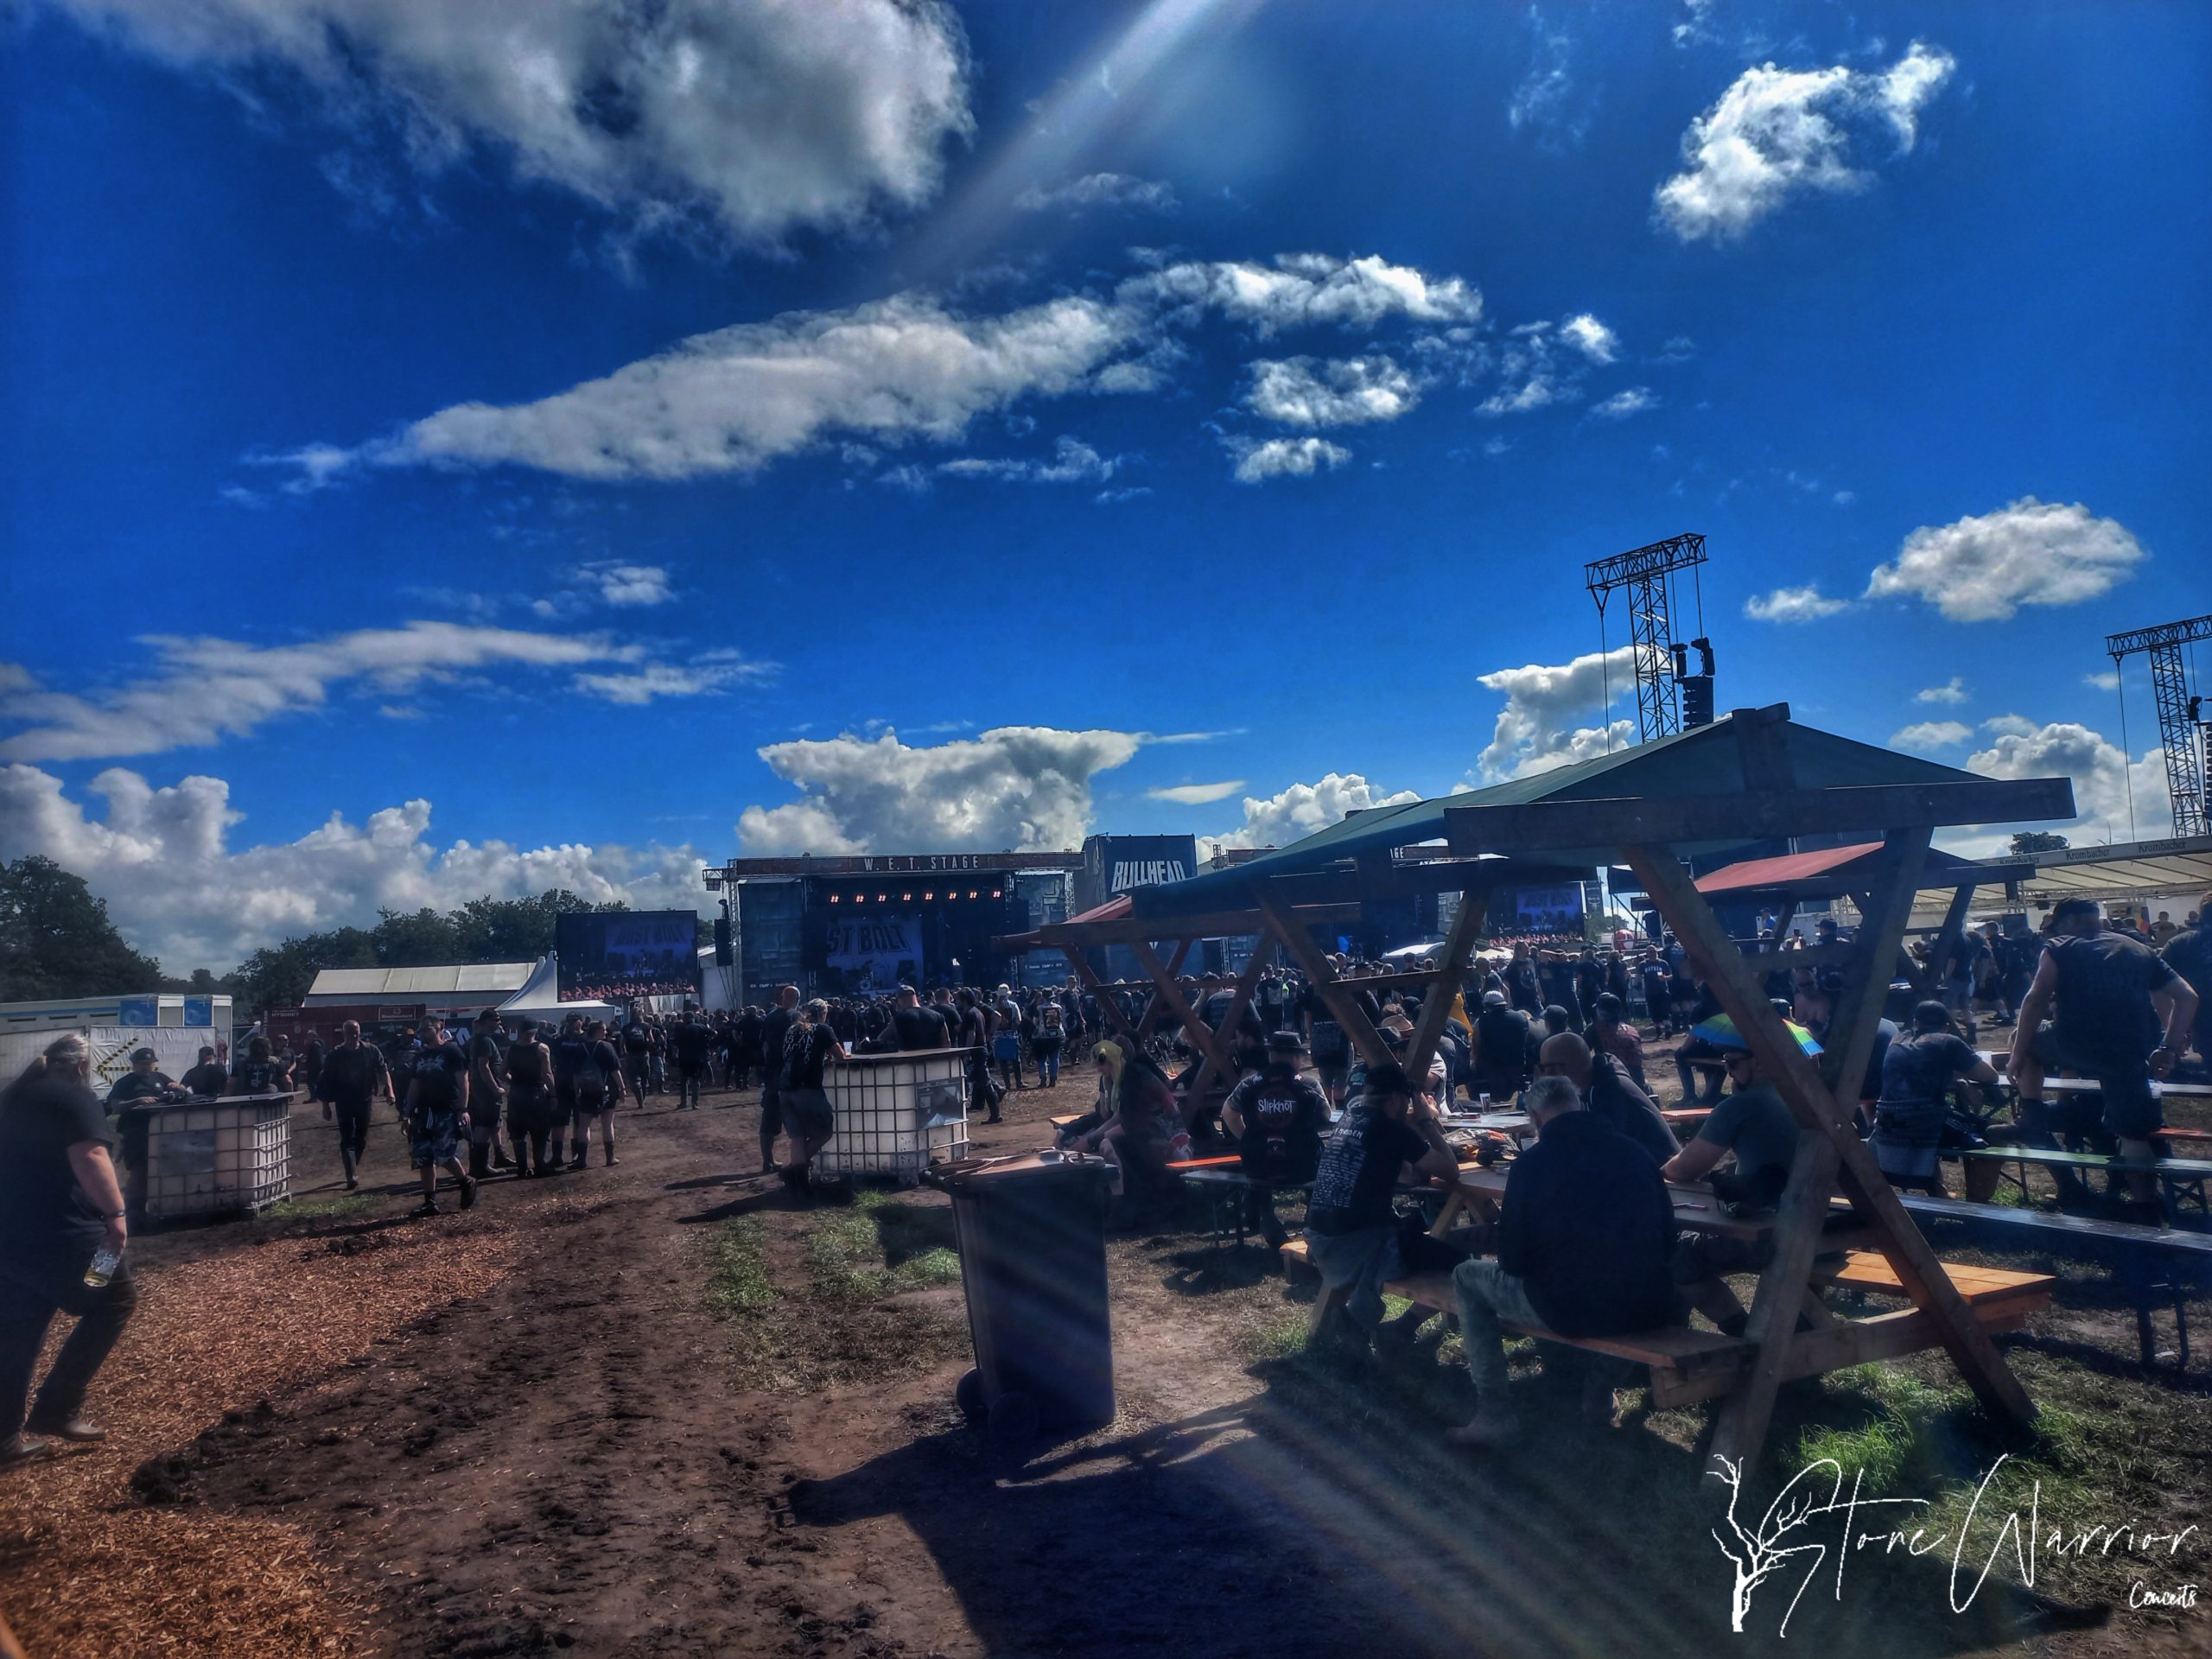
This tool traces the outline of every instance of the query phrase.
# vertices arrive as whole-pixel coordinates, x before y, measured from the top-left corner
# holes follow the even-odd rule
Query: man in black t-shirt
[[[504,1057],[506,1045],[505,1031],[496,1014],[488,1009],[474,1020],[466,1048],[470,1067],[472,1109],[469,1128],[471,1175],[482,1179],[494,1168],[508,1166],[510,1160],[499,1138],[499,1126],[505,1103]]]
[[[403,1116],[408,1126],[411,1161],[421,1175],[423,1200],[417,1213],[426,1215],[441,1213],[435,1196],[436,1171],[441,1165],[451,1171],[460,1185],[461,1208],[472,1208],[477,1198],[477,1183],[461,1164],[459,1143],[469,1123],[468,1060],[461,1046],[449,1039],[438,1015],[428,1016],[423,1046],[414,1058]]]
[[[781,1076],[785,1038],[794,1020],[799,1000],[798,988],[788,984],[778,988],[776,1004],[762,1021],[763,1077],[760,1101],[760,1142],[764,1174],[775,1173],[779,1166],[773,1154],[777,1137],[784,1128],[780,1106]]]
[[[391,1075],[382,1053],[362,1041],[359,1023],[349,1020],[342,1025],[340,1042],[326,1055],[317,1084],[326,1122],[335,1118],[346,1190],[358,1188],[357,1168],[365,1147],[373,1098],[379,1093],[390,1098],[393,1092]]]
[[[626,1074],[640,1108],[652,1086],[651,1068],[653,1033],[641,1012],[633,1007],[620,1033]]]
[[[2162,949],[2162,957],[2198,994],[2199,1002],[2192,1029],[2193,1044],[2200,1062],[2212,1064],[2212,921],[2203,918],[2212,914],[2212,894],[2206,894],[2199,918],[2174,934]]]
[[[1915,1010],[1912,1033],[1892,1039],[1882,1061],[1880,1089],[1869,1147],[1891,1185],[1924,1188],[1938,1197],[1945,1196],[1940,1176],[1940,1152],[1950,1090],[1955,1079],[1962,1078],[1988,1087],[1998,1082],[1996,1071],[1951,1029],[1945,1004],[1931,1001],[1920,1003]]]
[[[707,1075],[715,1033],[696,1010],[690,1010],[673,1030],[670,1036],[677,1072],[679,1102],[678,1109],[699,1109],[701,1090]]]
[[[1306,1046],[1294,1033],[1276,1032],[1268,1035],[1266,1070],[1243,1078],[1230,1094],[1221,1111],[1224,1126],[1237,1142],[1243,1172],[1251,1183],[1247,1191],[1247,1224],[1262,1234],[1272,1249],[1280,1249],[1287,1238],[1274,1205],[1275,1185],[1306,1185],[1314,1179],[1322,1136],[1328,1125],[1328,1103],[1316,1084],[1299,1073],[1298,1064]]]
[[[1409,1164],[1423,1177],[1453,1174],[1458,1164],[1427,1105],[1419,1101],[1402,1066],[1391,1063],[1370,1069],[1361,1097],[1348,1109],[1321,1150],[1306,1221],[1309,1259],[1327,1290],[1344,1292],[1344,1313],[1363,1339],[1379,1332],[1384,1312],[1380,1287],[1404,1271],[1391,1202],[1402,1166]],[[1404,1319],[1416,1325],[1428,1316],[1418,1305]]]
[[[2138,938],[2104,928],[2101,906],[2092,899],[2068,899],[2055,907],[2048,944],[2023,1004],[2006,1070],[2018,1087],[2020,1124],[2037,1142],[2049,1147],[2061,1132],[2071,1139],[2109,1135],[2122,1156],[2146,1161],[2157,1155],[2152,1138],[2164,1123],[2152,1082],[2169,1076],[2201,1001],[2188,982]],[[2102,1113],[2054,1109],[2041,1099],[2044,1077],[2054,1067],[2091,1077],[2098,1083]],[[2135,1218],[2148,1220],[2158,1208],[2157,1181],[2148,1172],[2128,1173]],[[2086,1191],[2067,1170],[2058,1182],[2063,1200],[2086,1198]]]
[[[203,1046],[199,1052],[198,1061],[179,1081],[189,1096],[204,1098],[219,1096],[227,1086],[229,1073],[218,1059],[216,1049],[211,1046]]]
[[[587,1038],[588,1062],[578,1075],[577,1109],[570,1125],[571,1171],[588,1167],[594,1119],[599,1125],[605,1165],[617,1164],[614,1144],[614,1111],[625,1090],[621,1057],[616,1052],[609,1027],[603,1020],[591,1023]],[[594,1098],[588,1085],[593,1077],[604,1079],[604,1087]]]

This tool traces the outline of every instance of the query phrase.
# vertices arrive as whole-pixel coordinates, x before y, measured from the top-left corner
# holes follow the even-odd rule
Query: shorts
[[[779,1095],[779,1106],[785,1131],[808,1140],[834,1134],[835,1116],[825,1091],[818,1088],[800,1087],[784,1090]]]
[[[2102,1101],[2101,1122],[2106,1130],[2118,1138],[2148,1140],[2164,1128],[2162,1106],[2152,1088],[2147,1068],[2147,1054],[2131,1058],[2123,1054],[2100,1052],[2062,1038],[2055,1026],[2047,1022],[2039,1028],[2031,1042],[2031,1052],[2046,1071],[2072,1071],[2095,1081]]]
[[[460,1128],[457,1116],[442,1114],[424,1116],[410,1127],[410,1159],[414,1167],[425,1168],[457,1160]]]

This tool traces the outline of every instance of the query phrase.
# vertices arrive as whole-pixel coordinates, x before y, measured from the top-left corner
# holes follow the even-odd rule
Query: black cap
[[[1269,1053],[1300,1054],[1306,1052],[1306,1045],[1294,1031],[1278,1031],[1268,1034],[1266,1039],[1266,1048]]]

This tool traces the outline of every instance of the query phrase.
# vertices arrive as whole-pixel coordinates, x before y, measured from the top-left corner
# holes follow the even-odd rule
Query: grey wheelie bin
[[[957,1398],[967,1418],[1003,1441],[1026,1440],[1041,1430],[1088,1428],[1109,1421],[1116,1414],[1103,1234],[1109,1203],[1109,1166],[1100,1158],[1048,1152],[935,1166],[926,1178],[951,1195],[976,1366],[961,1379]]]

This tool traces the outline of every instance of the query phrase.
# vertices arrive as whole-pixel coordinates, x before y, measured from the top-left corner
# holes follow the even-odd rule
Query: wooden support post
[[[1256,899],[1269,931],[1306,975],[1370,1067],[1388,1064],[1392,1058],[1387,1044],[1300,925],[1268,883],[1256,887]]]
[[[1965,921],[1976,890],[1974,887],[1961,887],[1954,895],[1942,924],[1931,944],[1925,968],[1916,967],[1910,976],[1916,991],[1924,999],[1940,992],[1945,958],[1962,940]]]
[[[1421,1013],[1406,1052],[1405,1067],[1416,1083],[1427,1074],[1430,1060],[1443,1033],[1454,995],[1460,990],[1476,941],[1484,931],[1491,893],[1486,890],[1462,892],[1460,907],[1446,936],[1439,964],[1443,976],[1427,990],[1421,1005]]]
[[[1091,992],[1103,1016],[1129,1041],[1135,1052],[1141,1053],[1144,1040],[1138,1028],[1131,1024],[1116,998],[1090,966],[1078,948],[1072,945],[1064,945],[1063,950],[1077,978]]]
[[[1155,982],[1138,1024],[1140,1039],[1148,1035],[1163,1014],[1169,1010]],[[1195,937],[1185,937],[1178,940],[1166,969],[1167,978],[1172,981],[1179,975],[1190,952],[1196,943]]]
[[[1224,1069],[1216,1049],[1207,1049],[1194,1083],[1185,1094],[1186,1104],[1203,1102],[1208,1087],[1216,1076],[1224,1076],[1234,1084],[1235,1033],[1249,1003],[1260,977],[1273,959],[1277,947],[1274,939],[1262,936],[1256,943],[1246,969],[1236,982],[1230,1004],[1217,1039],[1227,1047],[1230,1064]]]
[[[1169,971],[1148,943],[1137,942],[1131,947],[1141,968],[1153,981],[1193,1046],[1204,1056],[1219,1057],[1217,1038],[1191,1007]]]
[[[1816,1146],[1802,1147],[1777,1224],[1776,1260],[1764,1273],[1750,1335],[1760,1346],[1752,1370],[1729,1397],[1715,1441],[1715,1453],[1741,1458],[1756,1453],[1763,1440],[1794,1322],[1825,1215],[1831,1173],[1836,1174],[1916,1306],[1927,1313],[1940,1340],[1986,1407],[2002,1421],[2024,1427],[2035,1408],[1898,1201],[1828,1084],[1799,1048],[1766,1000],[1750,964],[1736,951],[1685,868],[1664,849],[1624,847],[1624,855],[1678,938],[1712,970],[1712,988]],[[1924,831],[1894,837],[1887,892],[1878,902],[1870,893],[1863,957],[1847,973],[1841,1014],[1850,1017],[1831,1068],[1839,1083],[1864,1072],[1890,965],[1901,938],[1917,868],[1904,852],[1916,843],[1924,857]]]

